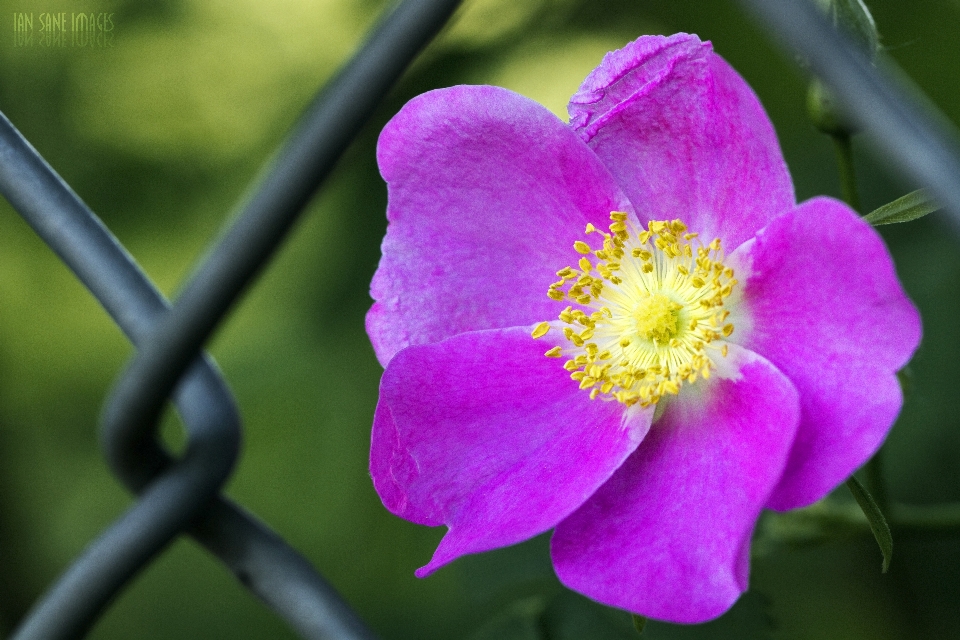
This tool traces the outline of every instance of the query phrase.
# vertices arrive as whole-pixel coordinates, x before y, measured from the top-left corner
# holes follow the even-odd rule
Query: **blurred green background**
[[[326,184],[277,258],[221,330],[210,347],[241,405],[246,429],[244,454],[226,491],[303,551],[384,638],[634,638],[628,617],[561,590],[551,572],[545,536],[514,548],[463,559],[422,581],[412,571],[426,562],[443,532],[400,521],[381,506],[366,472],[369,431],[381,371],[362,329],[385,225],[385,192],[373,156],[378,131],[406,100],[427,89],[461,83],[497,83],[532,97],[565,118],[565,102],[604,53],[646,33],[695,32],[715,45],[757,91],[775,124],[801,200],[821,193],[840,195],[832,144],[809,125],[803,110],[806,79],[732,2],[716,0],[470,0],[390,95]],[[0,108],[117,235],[166,294],[172,296],[220,229],[252,179],[314,92],[350,54],[387,4],[381,0],[157,0],[0,0]],[[88,543],[131,503],[106,469],[96,446],[99,404],[132,350],[102,310],[5,202],[0,202],[0,633],[5,635],[30,604]],[[879,551],[869,537],[771,553],[754,559],[751,590],[727,616],[700,628],[650,623],[648,638],[960,638],[960,532],[956,535],[899,537],[891,573],[881,576]],[[925,337],[913,363],[907,405],[884,450],[886,475],[893,498],[917,504],[960,499],[960,404],[955,388],[960,371],[960,253],[942,218],[882,228],[907,289],[922,311]],[[91,638],[293,638],[293,634],[191,541],[180,541],[138,577],[96,626]],[[888,53],[954,122],[960,121],[960,0],[870,1]],[[855,148],[864,208],[870,210],[914,188],[859,139]],[[40,28],[41,12],[112,13],[113,31],[88,41],[46,39]],[[34,13],[32,37],[14,31],[16,13]],[[168,417],[163,432],[173,447],[183,440],[175,417]]]

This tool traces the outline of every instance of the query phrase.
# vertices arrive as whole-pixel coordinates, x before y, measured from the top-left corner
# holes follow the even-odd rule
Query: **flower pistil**
[[[588,224],[585,232],[603,237],[601,248],[595,249],[580,239],[573,246],[581,255],[576,268],[568,266],[557,272],[560,280],[550,285],[547,296],[558,301],[569,300],[572,304],[559,313],[563,334],[570,346],[553,348],[545,354],[549,357],[569,357],[563,366],[582,389],[590,389],[590,399],[603,396],[630,406],[638,403],[644,407],[658,402],[664,395],[676,395],[683,384],[709,378],[715,357],[727,355],[727,346],[721,342],[735,331],[732,323],[727,322],[730,311],[724,307],[736,284],[733,269],[725,265],[719,237],[704,246],[680,219],[649,222],[645,231],[637,231],[624,212],[612,212],[608,233]],[[535,339],[547,334],[552,324],[543,321],[531,333]]]

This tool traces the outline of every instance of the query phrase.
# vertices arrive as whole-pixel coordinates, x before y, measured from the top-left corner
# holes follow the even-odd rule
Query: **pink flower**
[[[728,64],[694,36],[681,35],[643,38],[607,55],[571,100],[569,126],[525,97],[492,86],[461,86],[429,92],[409,102],[382,131],[377,158],[389,190],[388,226],[366,326],[384,371],[374,422],[370,463],[374,485],[388,510],[418,524],[449,527],[430,562],[416,573],[422,577],[460,556],[522,541],[553,528],[552,560],[562,583],[598,601],[653,618],[692,623],[719,616],[747,589],[751,533],[762,509],[791,510],[824,497],[878,450],[903,402],[895,375],[920,342],[920,318],[897,280],[890,257],[878,235],[844,204],[822,196],[798,205],[772,126],[753,92]]]

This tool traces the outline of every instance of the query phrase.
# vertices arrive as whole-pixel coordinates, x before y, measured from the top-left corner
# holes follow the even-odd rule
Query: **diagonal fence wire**
[[[82,554],[27,617],[14,636],[16,640],[82,637],[121,588],[175,537],[186,530],[229,566],[240,580],[305,638],[373,638],[372,634],[307,561],[272,532],[217,493],[231,471],[239,448],[240,420],[231,397],[211,361],[199,354],[204,343],[285,237],[320,184],[378,104],[420,50],[436,35],[459,4],[459,0],[405,0],[382,21],[351,61],[317,97],[277,155],[238,218],[214,248],[171,310],[119,243],[5,118],[0,118],[0,191],[92,292],[140,350],[110,397],[103,419],[102,442],[108,462],[120,477],[141,499]],[[156,432],[159,416],[172,394],[190,435],[185,454],[176,461],[159,446]]]
[[[0,192],[85,284],[135,344],[141,343],[158,317],[166,311],[166,302],[111,234],[3,116],[0,120]],[[232,469],[240,441],[239,418],[232,398],[210,362],[202,358],[174,396],[179,410],[195,436],[183,460],[185,481],[195,484],[204,477],[206,486],[196,488],[176,479],[151,487],[151,516],[164,507],[171,492],[202,489],[197,498],[206,502]],[[76,565],[65,573],[51,594],[79,594],[78,598],[57,598],[53,615],[28,618],[18,637],[54,638],[71,637],[80,631],[77,624],[61,625],[62,620],[80,620],[80,626],[91,622],[87,601],[109,598],[110,593],[100,593],[97,584],[89,584]],[[143,540],[149,535],[167,535],[164,531],[146,532],[130,527],[129,513],[86,552],[79,563],[98,566],[104,575],[100,584],[126,581],[131,576],[128,567],[147,562],[153,553],[147,548],[133,544],[134,538]],[[148,464],[159,470],[172,462],[158,447],[149,453]],[[148,546],[160,541],[150,539],[142,543]],[[34,613],[50,610],[41,605]],[[124,562],[113,559],[120,552]]]
[[[960,234],[960,148],[957,131],[944,116],[919,98],[922,94],[889,64],[885,72],[873,65],[869,59],[834,28],[810,0],[739,0],[741,4],[764,24],[771,39],[790,53],[797,52],[808,62],[813,72],[825,82],[842,103],[846,113],[860,125],[885,158],[893,162],[917,183],[928,187],[947,212],[954,231]]]

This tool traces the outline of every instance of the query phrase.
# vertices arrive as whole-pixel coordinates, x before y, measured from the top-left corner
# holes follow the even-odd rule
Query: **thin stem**
[[[861,211],[854,169],[851,138],[850,134],[835,134],[830,136],[834,142],[837,158],[841,184],[841,191],[843,199],[849,206],[859,213]]]
[[[826,500],[802,509],[784,513],[766,512],[758,531],[758,538],[754,550],[757,555],[763,555],[782,545],[797,547],[819,544],[836,540],[870,534],[869,524],[856,503],[842,503]],[[893,503],[889,505],[888,521],[893,532],[901,534],[919,534],[960,535],[960,503],[951,503],[936,505],[910,505]]]
[[[853,159],[851,135],[846,133],[831,134],[835,147],[843,200],[857,212],[861,212]],[[883,476],[882,453],[882,448],[868,461],[865,467],[865,473],[869,489],[877,505],[883,513],[888,513],[888,503],[886,487]]]

